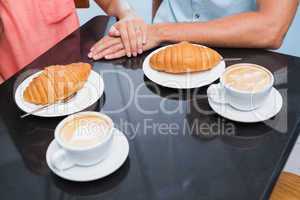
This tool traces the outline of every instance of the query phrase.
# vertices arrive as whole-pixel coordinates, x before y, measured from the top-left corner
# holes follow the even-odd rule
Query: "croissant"
[[[150,66],[154,69],[158,71],[162,71],[164,72],[177,74],[179,73],[196,72],[208,70],[214,67],[220,62],[222,58],[220,54],[214,50],[207,47],[194,45],[188,42],[183,42],[176,44],[166,48],[154,54],[150,59]]]
[[[55,65],[47,67],[36,77],[30,82],[28,86],[25,90],[23,94],[24,100],[30,103],[41,105],[51,104],[68,97],[72,95],[82,88],[87,80],[91,70],[91,65],[87,63],[74,63],[67,65]]]

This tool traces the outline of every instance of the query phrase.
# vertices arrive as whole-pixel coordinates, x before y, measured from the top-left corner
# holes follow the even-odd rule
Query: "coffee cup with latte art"
[[[107,157],[112,143],[113,135],[113,123],[110,117],[106,115],[96,112],[82,112],[70,116],[61,121],[55,130],[55,141],[59,144],[60,148],[51,156],[51,163],[56,169],[63,170],[73,167],[75,165],[84,166],[88,166],[96,164],[100,162]]]
[[[215,84],[210,87],[208,91],[208,95],[214,102],[224,104],[228,104],[235,108],[239,110],[246,111],[250,111],[259,108],[263,104],[270,94],[274,82],[274,78],[271,72],[267,69],[259,65],[247,63],[242,63],[233,65],[227,68],[221,77],[219,84]]]

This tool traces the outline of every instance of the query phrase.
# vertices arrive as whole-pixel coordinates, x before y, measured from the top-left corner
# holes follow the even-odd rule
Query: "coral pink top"
[[[16,72],[31,62],[40,55],[46,51],[69,34],[79,27],[79,25],[75,7],[74,0],[22,0],[18,1],[14,0],[0,0],[0,14],[4,27],[4,35],[0,36],[0,74],[5,80],[11,76]]]

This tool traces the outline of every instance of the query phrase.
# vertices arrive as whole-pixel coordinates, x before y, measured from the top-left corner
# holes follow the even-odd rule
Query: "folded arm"
[[[158,35],[160,41],[167,41],[176,42],[185,40],[213,46],[224,47],[238,47],[261,48],[268,48],[275,49],[280,47],[297,10],[298,0],[257,0],[257,11],[238,14],[206,22],[184,23],[163,23],[154,25],[158,31],[156,34]]]
[[[298,4],[298,0],[257,0],[257,10],[253,12],[247,12],[229,16],[206,22],[180,23],[163,23],[148,25],[147,36],[147,42],[142,49],[146,50],[157,46],[163,42],[173,42],[188,41],[216,47],[230,47],[253,48],[259,48],[276,49],[280,47],[297,10]],[[101,56],[107,59],[114,59],[125,55],[125,51],[122,44],[122,41],[115,38],[106,37],[101,52]]]

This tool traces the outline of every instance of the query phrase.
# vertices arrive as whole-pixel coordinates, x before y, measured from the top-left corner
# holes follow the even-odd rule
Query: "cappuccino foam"
[[[224,73],[223,77],[224,83],[228,86],[235,89],[242,91],[251,92],[258,92],[262,90],[271,83],[271,75],[265,70],[261,67],[249,65],[240,65],[242,66],[231,67],[233,68],[228,70]]]
[[[95,116],[92,115],[88,116],[80,116],[66,122],[60,131],[60,137],[64,143],[68,146],[75,148],[81,148],[94,146],[99,143],[108,135],[108,132],[110,128],[110,124],[104,119],[98,116]]]

